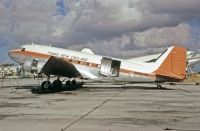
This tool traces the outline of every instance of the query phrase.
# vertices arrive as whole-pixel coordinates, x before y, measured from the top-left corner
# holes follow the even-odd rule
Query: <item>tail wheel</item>
[[[59,89],[62,88],[62,82],[59,80],[54,80],[52,85],[53,85],[54,90],[55,89]]]
[[[43,90],[51,88],[51,86],[52,86],[50,81],[43,81],[41,85],[41,91],[45,91]]]

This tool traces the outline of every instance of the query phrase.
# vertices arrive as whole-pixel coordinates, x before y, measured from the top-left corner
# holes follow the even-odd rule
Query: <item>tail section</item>
[[[179,47],[173,46],[169,48],[159,56],[155,63],[157,68],[154,72],[157,76],[166,77],[168,77],[177,80],[184,80],[186,75],[186,49],[181,47]]]

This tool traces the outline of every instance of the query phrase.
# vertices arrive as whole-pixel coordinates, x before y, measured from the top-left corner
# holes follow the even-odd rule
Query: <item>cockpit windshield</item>
[[[20,48],[21,51],[25,51],[25,48],[23,47]]]

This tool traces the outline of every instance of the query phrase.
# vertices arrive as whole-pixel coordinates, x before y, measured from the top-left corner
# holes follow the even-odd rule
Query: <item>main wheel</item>
[[[72,88],[72,90],[76,90],[78,85],[77,86],[77,82],[74,80],[76,79],[72,80],[71,90]]]
[[[50,87],[52,86],[50,81],[43,81],[41,85],[41,92],[42,92],[46,89],[52,88]]]
[[[66,86],[67,86],[71,85],[71,81],[69,80],[67,81],[66,82]]]
[[[74,80],[70,81],[69,79],[67,82],[66,80],[66,89],[71,90],[76,90],[77,88],[77,82]]]
[[[158,84],[157,87],[158,89],[162,89],[163,88],[162,85]]]
[[[72,80],[72,85],[76,85],[76,81],[74,80]]]
[[[56,89],[61,89],[62,87],[62,82],[61,81],[57,79],[58,80],[54,80],[52,86],[53,84],[53,88]]]

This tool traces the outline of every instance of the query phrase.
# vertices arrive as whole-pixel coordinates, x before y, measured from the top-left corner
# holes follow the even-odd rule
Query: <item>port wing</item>
[[[41,73],[44,73],[46,75],[55,75],[62,76],[70,78],[82,78],[82,76],[80,72],[78,71],[74,65],[60,58],[52,57],[50,57],[46,63],[44,65],[41,70]]]

